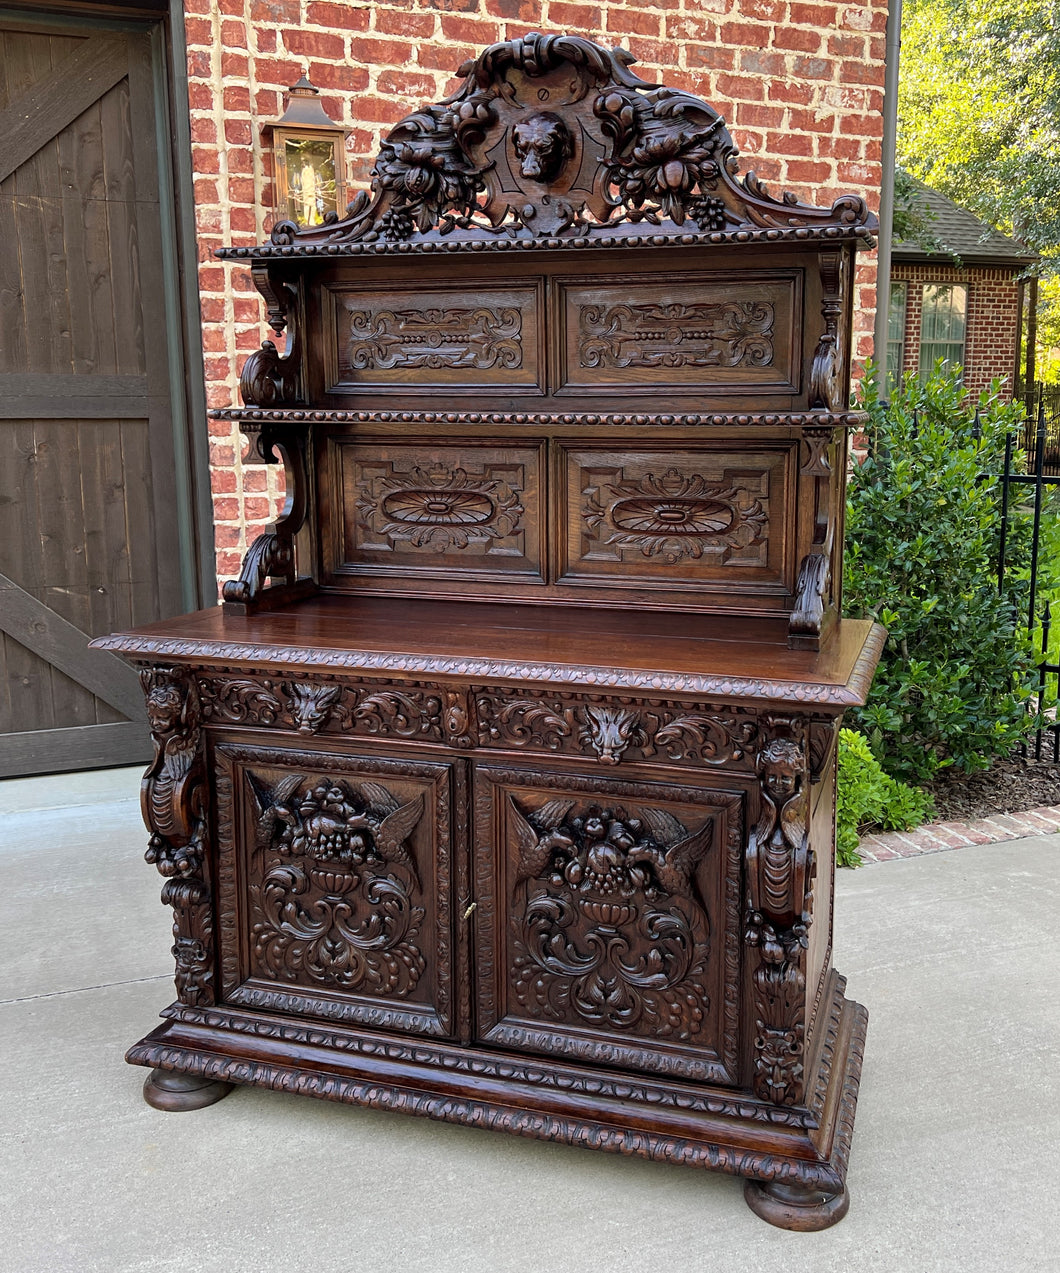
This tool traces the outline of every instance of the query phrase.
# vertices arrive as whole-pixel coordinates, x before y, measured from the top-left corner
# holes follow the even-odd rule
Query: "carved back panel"
[[[581,38],[533,35],[495,45],[461,68],[462,84],[448,100],[416,110],[391,131],[376,158],[371,192],[356,196],[344,217],[305,231],[281,222],[266,245],[221,253],[250,261],[285,351],[271,341],[247,361],[241,383],[247,428],[262,428],[265,458],[274,442],[311,458],[305,507],[318,509],[319,533],[302,573],[331,589],[534,601],[622,604],[783,616],[794,644],[819,644],[839,606],[837,475],[844,469],[848,409],[854,252],[871,244],[875,219],[858,196],[843,196],[828,210],[769,195],[751,172],[740,178],[737,151],[718,111],[688,93],[640,80],[623,50],[607,51]],[[257,574],[294,580],[291,552],[259,555]]]

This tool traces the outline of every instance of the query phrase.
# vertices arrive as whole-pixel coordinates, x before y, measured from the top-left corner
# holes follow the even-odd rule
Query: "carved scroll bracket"
[[[842,310],[847,298],[849,278],[849,262],[840,249],[829,249],[818,254],[822,290],[821,310],[824,321],[824,329],[816,349],[811,371],[810,392],[810,407],[834,410],[844,409],[848,406],[847,353],[843,339]]]
[[[200,706],[193,676],[185,668],[157,667],[142,671],[141,676],[155,756],[141,783],[141,803],[144,820],[151,834],[145,857],[165,879],[161,902],[172,907],[176,988],[180,1001],[192,1005],[214,1004],[214,935],[210,892]]]
[[[751,981],[755,1026],[752,1085],[756,1095],[781,1105],[793,1105],[804,1100],[805,991],[806,987],[805,953],[812,916],[812,882],[815,858],[808,842],[809,782],[808,746],[801,721],[772,721],[768,739],[756,758],[760,784],[760,815],[748,838],[746,861],[747,895],[746,943],[756,954]]]
[[[281,455],[285,469],[285,503],[277,520],[253,541],[244,558],[239,578],[225,582],[222,593],[226,608],[244,614],[297,600],[314,592],[317,586],[311,577],[298,575],[295,539],[305,524],[308,507],[308,476],[305,455],[306,438],[289,433],[263,432],[258,436],[257,451],[265,463],[278,463]],[[280,581],[280,586],[266,587],[269,578]]]
[[[835,535],[834,482],[834,457],[837,431],[830,427],[804,429],[803,442],[807,455],[801,470],[801,476],[813,478],[814,517],[812,547],[801,563],[796,584],[795,600],[789,623],[789,645],[793,648],[818,648],[823,635],[832,582],[831,567]]]
[[[281,280],[266,267],[258,265],[253,268],[253,278],[268,307],[268,322],[278,338],[287,332],[284,350],[282,354],[272,339],[264,340],[260,349],[246,359],[240,374],[240,395],[245,405],[271,407],[294,405],[304,401],[300,325],[296,320],[297,308],[297,293],[293,286]]]

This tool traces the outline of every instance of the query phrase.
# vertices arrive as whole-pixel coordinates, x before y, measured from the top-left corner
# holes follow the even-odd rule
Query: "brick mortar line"
[[[885,831],[867,833],[860,839],[859,852],[864,862],[877,862],[953,850],[973,844],[993,844],[1060,832],[1060,806],[1047,806],[968,821],[955,820],[929,823],[905,832]],[[1006,819],[1011,825],[1006,825],[1000,819]]]

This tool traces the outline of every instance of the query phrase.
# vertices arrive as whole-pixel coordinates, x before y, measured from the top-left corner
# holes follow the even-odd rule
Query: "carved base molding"
[[[839,1026],[835,1048],[825,1048],[811,1085],[824,1093],[825,1123],[818,1128],[795,1125],[810,1110],[790,1111],[791,1123],[755,1120],[755,1098],[731,1091],[687,1085],[687,1098],[662,1105],[654,1083],[638,1080],[622,1085],[623,1093],[590,1091],[588,1084],[534,1086],[519,1073],[526,1062],[497,1056],[493,1065],[445,1066],[439,1044],[392,1043],[350,1033],[351,1049],[338,1050],[331,1027],[298,1029],[227,1009],[197,1010],[175,1004],[167,1021],[128,1051],[127,1061],[221,1083],[267,1087],[354,1105],[390,1110],[649,1159],[719,1171],[792,1190],[789,1200],[843,1196],[867,1024],[867,1010],[842,996],[842,978],[835,979],[833,1009]],[[823,1227],[785,1221],[761,1209],[762,1218],[789,1228]],[[637,1127],[646,1107],[652,1111],[654,1132]]]

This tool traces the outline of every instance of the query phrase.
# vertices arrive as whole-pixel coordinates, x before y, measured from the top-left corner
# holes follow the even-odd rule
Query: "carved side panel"
[[[757,761],[761,784],[759,817],[748,838],[746,873],[747,890],[745,943],[751,948],[751,996],[755,1027],[752,1063],[752,1085],[756,1095],[779,1105],[802,1104],[806,1098],[806,1021],[808,933],[813,920],[813,880],[816,861],[809,842],[810,751],[805,720],[775,720],[771,724]]]
[[[563,313],[566,331],[561,385],[571,391],[614,387],[657,394],[660,389],[702,393],[723,391],[796,392],[797,364],[795,317],[800,296],[800,278],[791,272],[783,277],[703,275],[677,282],[669,277],[629,280],[616,285],[586,287],[571,284],[563,287]]]
[[[504,1047],[713,1082],[736,1081],[741,801],[737,794],[651,784],[631,784],[479,767],[476,792],[475,897],[482,915],[476,934],[480,1034],[488,1042]]]
[[[414,569],[419,572],[461,570],[507,576],[513,573],[541,580],[541,453],[538,447],[462,446],[431,447],[412,444],[370,444],[337,440],[334,444],[343,501],[343,529],[338,568],[346,572],[370,573]]]
[[[436,1035],[452,1033],[452,907],[449,767],[441,764],[335,757],[317,753],[273,752],[224,744],[217,748],[219,856],[226,889],[225,911],[240,915],[241,941],[234,928],[224,934],[225,997],[231,1004]]]
[[[704,451],[622,452],[606,449],[572,449],[565,455],[567,509],[563,583],[581,578],[656,580],[661,584],[718,581],[730,587],[742,581],[781,587],[787,565],[789,486],[793,455],[792,447],[763,448],[743,454]]]
[[[157,667],[140,672],[155,755],[141,782],[141,807],[151,837],[145,857],[165,879],[160,900],[173,908],[175,982],[179,1001],[191,1005],[210,1005],[216,1001],[215,970],[216,957],[211,884],[212,871],[207,812],[200,703],[193,678],[185,668]]]
[[[337,289],[330,294],[334,321],[333,375],[329,391],[338,392],[367,387],[399,387],[412,390],[459,386],[502,386],[533,392],[539,390],[541,370],[538,348],[538,289],[534,286],[509,287],[469,282],[449,287],[434,286],[405,291],[393,287],[384,291]]]

